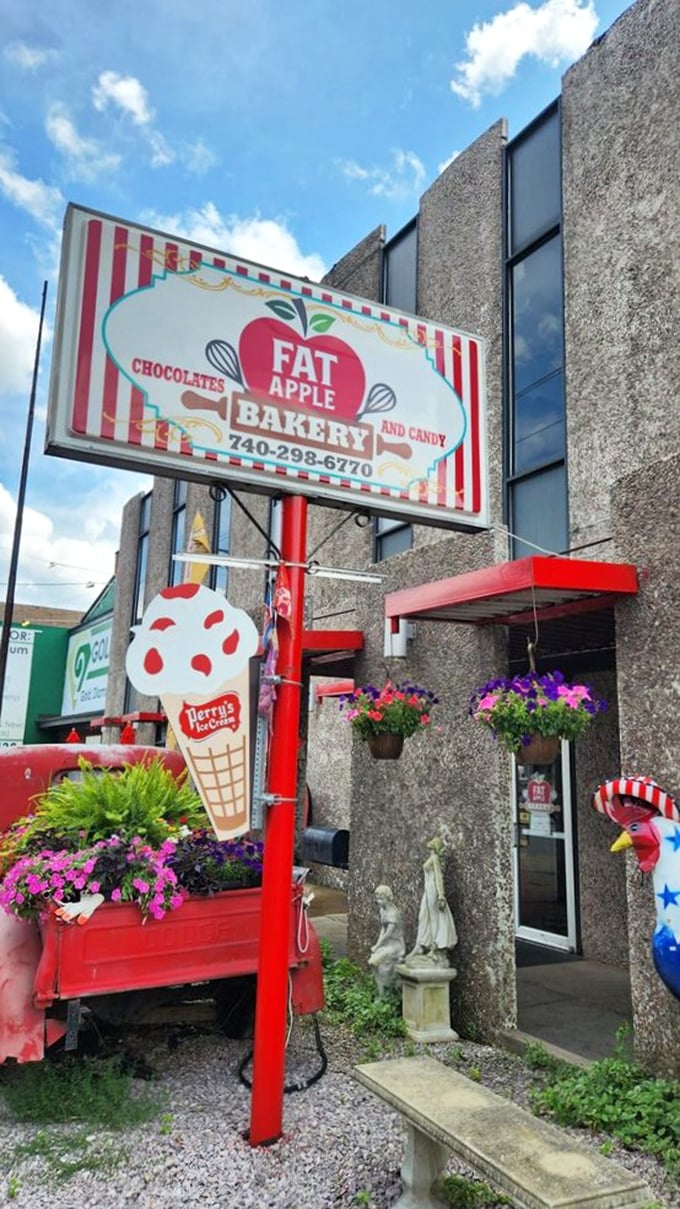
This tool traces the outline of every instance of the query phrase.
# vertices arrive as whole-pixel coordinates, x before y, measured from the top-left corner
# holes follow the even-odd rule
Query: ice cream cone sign
[[[147,606],[141,624],[133,629],[134,636],[127,653],[126,670],[132,685],[142,693],[159,697],[218,839],[233,838],[249,830],[250,779],[249,736],[249,661],[259,646],[256,626],[245,611],[232,607],[223,595],[197,583],[185,583],[162,590]]]

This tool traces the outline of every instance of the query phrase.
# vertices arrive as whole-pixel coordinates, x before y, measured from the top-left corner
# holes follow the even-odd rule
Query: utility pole
[[[0,639],[0,718],[2,714],[11,626],[14,607],[16,581],[30,452],[35,406],[41,342],[47,295],[47,281],[44,281],[32,381],[21,470],[17,498],[17,506],[12,548],[10,559],[4,617]]]

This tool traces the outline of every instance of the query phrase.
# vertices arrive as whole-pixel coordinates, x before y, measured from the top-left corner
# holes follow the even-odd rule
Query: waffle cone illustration
[[[196,788],[201,797],[218,840],[234,838],[246,832],[249,826],[250,775],[248,717],[249,673],[247,669],[236,679],[225,682],[212,694],[163,694],[161,701]]]

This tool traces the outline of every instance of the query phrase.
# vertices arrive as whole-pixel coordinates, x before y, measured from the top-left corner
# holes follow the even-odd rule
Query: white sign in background
[[[105,706],[108,677],[112,618],[107,618],[71,634],[68,644],[62,710],[63,715],[96,713],[104,710]]]
[[[33,656],[35,632],[27,629],[11,627],[4,689],[0,721],[0,747],[14,746],[23,742],[25,733]]]
[[[231,480],[256,490],[297,492],[350,507],[464,528],[481,528],[487,524],[486,428],[483,341],[477,337],[126,223],[71,206],[66,215],[48,420],[47,451],[112,464],[153,463],[183,477]]]

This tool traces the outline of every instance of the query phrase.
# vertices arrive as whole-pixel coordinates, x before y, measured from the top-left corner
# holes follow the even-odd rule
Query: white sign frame
[[[28,721],[28,712],[35,647],[36,630],[11,625],[7,656],[6,677],[0,715],[0,748],[12,747],[23,744]],[[4,623],[0,623],[1,632]]]
[[[110,650],[113,622],[112,616],[104,616],[70,633],[67,649],[62,707],[62,714],[66,716],[104,713],[105,709],[110,660]]]
[[[322,503],[469,531],[488,528],[488,485],[486,435],[485,342],[481,339],[122,220],[71,205],[66,212],[45,446],[46,453],[201,482],[218,482],[259,492],[304,494]]]

